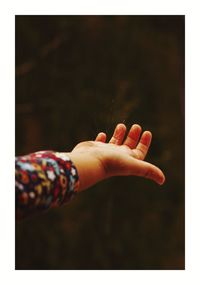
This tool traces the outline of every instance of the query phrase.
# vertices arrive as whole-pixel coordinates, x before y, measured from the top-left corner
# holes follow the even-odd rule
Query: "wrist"
[[[66,153],[66,154],[71,160],[74,164],[77,170],[79,178],[79,185],[78,192],[80,192],[86,189],[100,181],[104,179],[105,177],[105,172],[101,162],[94,154],[92,154],[81,152],[68,152],[70,153]]]

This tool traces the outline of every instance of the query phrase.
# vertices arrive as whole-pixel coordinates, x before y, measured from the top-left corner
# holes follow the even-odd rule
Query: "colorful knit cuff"
[[[79,179],[77,170],[75,166],[68,156],[64,153],[49,151],[40,151],[29,155],[21,156],[16,158],[16,167],[15,165],[16,173],[16,208],[24,213],[29,212],[48,209],[50,207],[56,207],[71,201],[77,193],[79,186]]]

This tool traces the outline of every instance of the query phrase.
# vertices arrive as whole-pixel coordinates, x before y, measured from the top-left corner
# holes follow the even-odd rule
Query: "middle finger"
[[[128,146],[129,148],[134,149],[137,145],[142,129],[140,125],[136,124],[133,124],[128,134],[126,139],[123,144]]]

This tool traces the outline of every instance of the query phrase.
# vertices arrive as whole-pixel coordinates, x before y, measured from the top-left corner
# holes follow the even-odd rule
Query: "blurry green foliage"
[[[44,149],[54,149],[59,151],[70,150],[80,141],[94,139],[98,131],[105,131],[110,135],[117,122],[125,122],[128,128],[135,122],[154,132],[152,147],[147,159],[161,167],[166,175],[166,183],[162,188],[150,181],[135,177],[116,177],[97,185],[82,193],[68,206],[51,210],[47,213],[16,224],[16,269],[184,269],[184,91],[184,16],[16,16],[16,155],[24,154]]]

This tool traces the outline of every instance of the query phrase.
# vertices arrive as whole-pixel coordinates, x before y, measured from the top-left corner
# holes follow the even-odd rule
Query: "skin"
[[[97,135],[95,141],[87,141],[79,143],[72,151],[73,152],[66,153],[74,163],[78,170],[80,181],[79,191],[82,191],[102,180],[106,179],[113,176],[140,176],[154,181],[160,185],[164,184],[165,177],[162,171],[154,165],[145,161],[144,160],[148,152],[152,138],[151,132],[147,131],[142,132],[142,128],[137,124],[132,125],[127,135],[126,134],[126,126],[120,123],[116,127],[112,137],[109,142],[106,142],[107,137],[105,133],[101,132]]]

